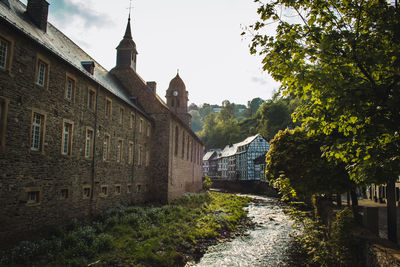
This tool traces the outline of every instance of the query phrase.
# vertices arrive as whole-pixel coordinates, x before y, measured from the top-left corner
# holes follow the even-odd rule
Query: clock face
[[[173,91],[173,96],[178,96],[178,91]]]

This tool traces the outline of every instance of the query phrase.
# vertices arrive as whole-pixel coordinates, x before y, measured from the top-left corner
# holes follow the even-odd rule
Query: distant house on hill
[[[265,176],[261,176],[261,164],[255,164],[254,160],[259,157],[266,154],[270,146],[268,142],[259,134],[247,138],[242,142],[237,144],[236,163],[237,178],[240,180],[259,180]]]

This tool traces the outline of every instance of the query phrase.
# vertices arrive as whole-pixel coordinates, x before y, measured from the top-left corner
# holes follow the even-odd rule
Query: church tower
[[[189,127],[191,120],[191,116],[188,112],[188,92],[186,91],[186,87],[182,79],[180,77],[178,72],[176,76],[172,79],[166,92],[167,105],[172,111],[176,113],[181,120],[183,120]]]
[[[122,40],[119,44],[117,48],[117,58],[116,67],[129,67],[136,71],[136,65],[137,55],[138,53],[136,49],[136,45],[132,38],[130,22],[130,16],[129,16],[125,34]]]

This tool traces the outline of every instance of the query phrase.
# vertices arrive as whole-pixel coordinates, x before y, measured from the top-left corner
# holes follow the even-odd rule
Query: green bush
[[[207,190],[209,190],[212,186],[212,182],[210,177],[206,175],[203,182],[203,188]]]
[[[352,236],[352,232],[354,231],[355,223],[351,210],[348,208],[343,209],[345,210],[338,211],[331,225],[330,229],[327,227],[317,222],[308,216],[299,216],[296,214],[297,221],[301,221],[303,228],[301,232],[296,239],[300,246],[298,247],[303,251],[299,252],[306,256],[307,260],[306,265],[311,266],[364,266],[363,258],[362,254],[363,250],[363,244]]]

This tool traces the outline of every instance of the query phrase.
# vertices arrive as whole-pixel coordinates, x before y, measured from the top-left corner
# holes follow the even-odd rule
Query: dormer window
[[[84,69],[92,75],[94,74],[94,71],[95,65],[93,61],[82,61],[81,63]]]

